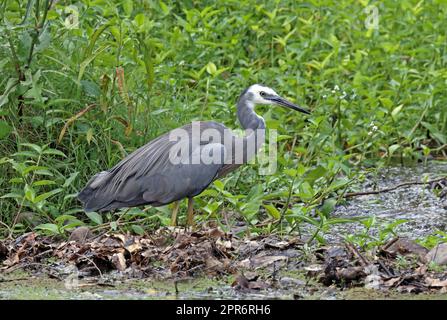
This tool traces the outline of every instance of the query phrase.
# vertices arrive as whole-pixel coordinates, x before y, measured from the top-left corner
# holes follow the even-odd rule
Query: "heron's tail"
[[[99,211],[104,208],[108,206],[114,199],[109,199],[105,197],[102,191],[103,188],[111,178],[111,174],[107,171],[102,171],[94,176],[89,180],[87,184],[78,194],[78,199],[82,202],[84,206],[84,210],[87,212],[95,211]]]

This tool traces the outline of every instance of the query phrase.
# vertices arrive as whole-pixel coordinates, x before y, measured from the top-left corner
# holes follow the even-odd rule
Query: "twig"
[[[343,198],[347,198],[365,195],[378,194],[393,191],[399,188],[415,185],[422,185],[434,183],[442,181],[446,179],[447,177],[444,177],[432,180],[431,180],[424,182],[417,181],[409,182],[402,183],[398,185],[392,187],[379,190],[374,190],[359,192],[354,192],[346,193],[343,197]]]
[[[363,256],[356,248],[348,243],[345,244],[345,245],[348,250],[355,256],[360,260],[360,262],[364,267],[371,264],[368,260],[364,257]]]

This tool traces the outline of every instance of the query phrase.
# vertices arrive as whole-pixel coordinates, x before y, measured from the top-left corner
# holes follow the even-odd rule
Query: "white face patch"
[[[253,84],[255,85],[250,86],[247,92],[252,94],[252,102],[255,104],[272,104],[272,102],[263,98],[261,95],[261,92],[264,92],[270,95],[278,95],[274,90],[268,87],[257,84]]]

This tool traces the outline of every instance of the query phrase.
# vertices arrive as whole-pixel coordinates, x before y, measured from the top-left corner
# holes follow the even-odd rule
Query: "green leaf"
[[[63,157],[66,157],[66,155],[62,152],[56,149],[49,148],[42,151],[44,152],[41,153],[45,154],[56,155]]]
[[[389,156],[392,156],[396,150],[400,148],[400,145],[399,144],[395,144],[390,146],[389,146],[388,150]]]
[[[116,221],[112,221],[111,223],[110,221],[110,226],[113,231],[116,231],[118,227]]]
[[[0,120],[0,139],[2,139],[8,136],[12,130],[12,127],[8,125],[9,124],[5,122],[7,121]]]
[[[275,219],[280,219],[281,215],[277,208],[270,204],[265,204],[264,207],[270,215],[271,216]]]
[[[71,174],[70,175],[65,181],[62,187],[65,188],[66,188],[71,185],[76,178],[78,176],[79,172],[75,172]]]
[[[170,9],[163,1],[159,1],[159,5],[161,9],[165,15],[169,14],[170,10]]]
[[[325,176],[327,172],[327,171],[323,166],[319,166],[314,169],[310,171],[307,172],[304,179],[312,184],[318,179]]]
[[[23,195],[18,193],[7,193],[0,197],[0,198],[4,199],[5,198],[22,199],[23,197]]]
[[[397,107],[392,110],[391,114],[394,120],[395,119],[396,119],[397,114],[402,110],[403,106],[402,104]]]
[[[35,229],[39,230],[46,231],[46,233],[52,234],[56,235],[61,234],[59,227],[55,224],[48,223],[44,224],[41,224],[35,227]]]
[[[43,166],[40,166],[34,165],[32,166],[26,167],[23,171],[23,175],[25,175],[33,171],[42,170],[48,170],[48,168]]]
[[[123,6],[124,11],[127,16],[130,16],[132,14],[133,10],[133,1],[131,0],[123,0],[122,4]]]
[[[27,143],[22,143],[19,145],[23,146],[28,147],[34,150],[39,154],[43,153],[42,152],[42,148],[39,146],[35,144]]]
[[[64,190],[62,188],[58,188],[51,191],[41,194],[38,196],[34,198],[33,203],[38,203],[45,200],[50,197],[59,193]]]
[[[320,210],[323,214],[324,216],[328,217],[334,210],[337,203],[337,201],[335,198],[331,198],[325,200]]]
[[[143,228],[139,225],[131,225],[132,230],[137,234],[141,236],[143,236],[145,232]]]
[[[145,15],[141,13],[140,13],[136,15],[134,19],[134,23],[139,27],[142,27],[144,25],[145,19]]]
[[[9,100],[8,96],[17,88],[17,84],[20,82],[15,78],[9,78],[8,82],[7,82],[6,86],[3,90],[4,94],[0,95],[0,107],[1,107],[10,101]]]
[[[32,183],[32,186],[43,186],[56,184],[56,182],[51,180],[38,180],[40,181],[36,181]]]
[[[217,69],[216,65],[212,62],[209,62],[206,67],[206,71],[211,75],[215,75],[217,70]]]
[[[102,216],[95,212],[86,212],[86,214],[90,219],[92,221],[96,224],[99,225],[103,223],[103,221]]]

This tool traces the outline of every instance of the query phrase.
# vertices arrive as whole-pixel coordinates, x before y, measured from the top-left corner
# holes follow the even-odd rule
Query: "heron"
[[[131,153],[109,170],[99,172],[92,177],[78,195],[78,199],[82,202],[86,212],[96,211],[101,213],[122,208],[128,208],[149,205],[154,207],[167,205],[173,203],[171,219],[171,224],[176,226],[180,200],[188,198],[186,226],[194,225],[194,197],[200,194],[215,180],[223,177],[249,161],[258,151],[262,147],[266,125],[264,119],[255,112],[255,105],[277,105],[289,108],[306,114],[311,114],[308,110],[301,107],[278,95],[272,88],[259,84],[253,84],[243,91],[237,102],[237,116],[240,123],[245,132],[242,136],[234,134],[223,124],[213,121],[198,121],[170,131],[158,137]],[[199,136],[208,131],[216,133],[221,138],[205,139],[194,139],[194,124],[198,127]],[[204,154],[211,156],[214,161],[190,161],[193,157]],[[176,132],[186,133],[191,138],[185,139],[172,139]],[[173,154],[178,158],[173,161]]]

